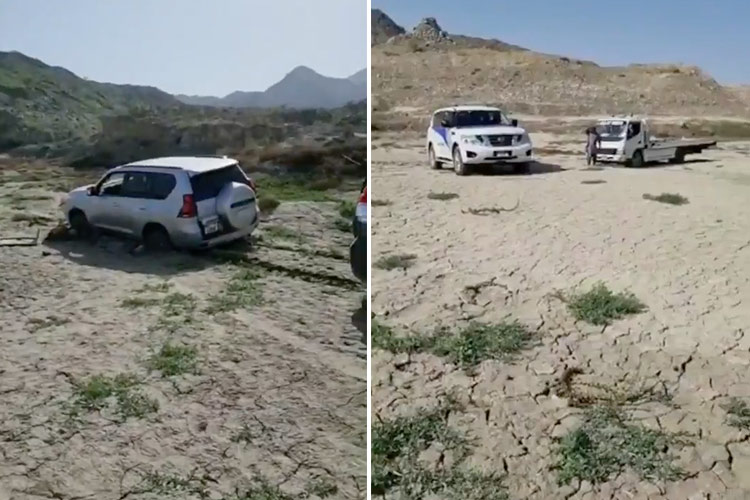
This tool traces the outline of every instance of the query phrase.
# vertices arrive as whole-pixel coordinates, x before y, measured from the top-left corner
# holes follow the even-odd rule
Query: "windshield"
[[[617,122],[602,122],[597,125],[596,129],[599,134],[602,138],[608,137],[615,138],[619,138],[625,136],[626,127],[624,122],[619,121]]]
[[[470,111],[459,111],[455,113],[455,127],[475,127],[499,125],[511,125],[510,121],[500,110],[474,110]]]

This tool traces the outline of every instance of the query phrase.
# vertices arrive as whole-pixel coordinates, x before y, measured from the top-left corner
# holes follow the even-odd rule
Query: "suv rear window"
[[[224,186],[231,182],[235,182],[251,185],[237,163],[230,166],[196,175],[191,178],[191,183],[195,200],[197,202],[216,197]]]

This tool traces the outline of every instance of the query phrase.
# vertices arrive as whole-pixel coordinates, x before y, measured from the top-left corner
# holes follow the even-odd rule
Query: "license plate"
[[[496,151],[494,154],[495,157],[506,157],[511,155],[511,152],[507,151]]]
[[[206,234],[210,234],[212,233],[219,232],[221,228],[220,222],[217,220],[213,221],[210,221],[205,223],[204,228]]]

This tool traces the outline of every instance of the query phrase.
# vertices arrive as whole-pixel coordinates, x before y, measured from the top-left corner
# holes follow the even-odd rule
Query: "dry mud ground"
[[[637,170],[618,167],[587,170],[579,137],[534,134],[535,147],[544,153],[530,175],[476,175],[460,178],[450,170],[432,171],[427,167],[422,137],[380,136],[374,139],[371,195],[373,202],[373,263],[384,256],[410,254],[416,257],[409,269],[373,270],[372,289],[373,313],[379,321],[403,333],[425,334],[440,326],[456,329],[471,320],[494,322],[517,317],[539,333],[539,342],[510,361],[486,361],[471,374],[431,354],[393,354],[377,349],[373,352],[373,421],[413,414],[416,408],[430,407],[449,392],[463,403],[463,411],[451,413],[449,423],[475,443],[468,462],[479,470],[505,473],[510,498],[725,499],[750,499],[750,432],[730,425],[725,405],[731,396],[750,401],[750,218],[746,215],[750,192],[750,143],[726,143],[682,165],[661,165]],[[608,383],[625,380],[662,383],[673,397],[671,405],[647,405],[635,411],[634,419],[645,427],[686,434],[689,444],[674,450],[675,462],[685,473],[683,481],[643,481],[631,473],[622,474],[601,485],[578,481],[558,486],[555,451],[558,439],[579,423],[579,411],[552,389],[567,368],[579,367],[590,381]],[[555,292],[582,290],[602,280],[614,291],[631,290],[649,310],[600,328],[575,321]],[[678,193],[689,199],[689,204],[676,206],[645,200],[643,194]],[[519,202],[517,210],[481,216],[465,213],[469,208],[512,207]],[[457,193],[452,200],[428,199],[429,192]]]
[[[257,270],[184,253],[155,256],[131,252],[132,244],[106,236],[95,242],[57,241],[35,247],[0,247],[0,499],[89,499],[209,498],[218,499],[364,498],[366,479],[366,345],[362,343],[363,313],[358,311],[364,290],[351,283],[347,249],[351,235],[335,229],[336,203],[284,203],[259,227],[260,242],[250,255],[293,271],[264,271],[243,281],[242,274]],[[67,170],[15,169],[6,159],[0,178],[2,234],[33,233],[36,227],[53,226],[59,193],[83,181]],[[166,344],[186,347],[187,355],[167,358],[179,366],[172,372],[154,366],[154,357]],[[289,228],[297,235],[269,231],[272,226]],[[107,383],[117,386],[110,394],[100,394]],[[310,271],[312,275],[296,275],[295,268]],[[316,279],[315,273],[343,279]],[[356,193],[344,193],[343,199],[356,199]],[[309,251],[280,251],[281,246]]]

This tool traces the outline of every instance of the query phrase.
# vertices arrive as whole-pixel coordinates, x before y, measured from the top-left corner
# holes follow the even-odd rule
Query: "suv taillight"
[[[367,222],[367,186],[362,191],[356,207],[355,215],[360,222],[365,223]]]
[[[178,218],[192,218],[197,216],[197,207],[193,195],[187,194],[183,196],[183,204],[178,214]]]

